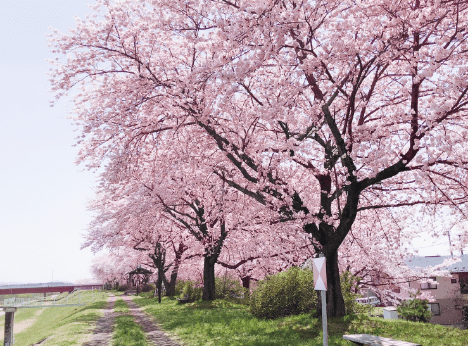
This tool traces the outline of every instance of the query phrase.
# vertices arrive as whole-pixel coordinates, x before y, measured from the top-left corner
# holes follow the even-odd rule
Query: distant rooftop
[[[435,266],[443,263],[443,261],[452,257],[457,257],[459,256],[427,256],[423,257],[414,257],[404,262],[411,268],[419,267],[423,268],[431,266]],[[442,269],[448,270],[453,273],[462,272],[468,272],[468,255],[461,255],[460,257],[462,261],[443,268]]]

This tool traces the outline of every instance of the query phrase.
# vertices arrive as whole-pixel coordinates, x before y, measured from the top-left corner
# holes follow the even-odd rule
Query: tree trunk
[[[157,289],[158,291],[158,302],[161,303],[162,289],[162,277],[164,274],[164,272],[162,270],[158,269]]]
[[[176,250],[174,246],[175,254],[175,259],[173,263],[174,264],[172,270],[170,280],[169,282],[164,272],[169,269],[165,268],[162,277],[163,282],[166,292],[166,296],[175,296],[175,289],[177,280],[178,272],[182,259],[183,253],[189,248],[181,242]]]
[[[171,274],[171,279],[166,289],[166,295],[169,296],[175,296],[175,289],[178,273],[179,272],[174,269]]]
[[[203,279],[204,283],[202,300],[206,301],[209,300],[215,300],[215,269],[216,257],[212,256],[205,255],[204,260],[204,266]]]
[[[340,276],[338,265],[338,253],[336,250],[333,254],[326,256],[327,287],[326,295],[327,315],[329,317],[341,317],[345,315],[345,305],[341,289],[341,285]],[[321,318],[321,314],[322,308],[320,291],[317,291],[318,295],[316,317]]]
[[[244,277],[240,280],[242,280],[242,284],[245,289],[250,289],[250,282],[251,278],[248,276],[246,277]]]
[[[241,278],[244,291],[247,296],[250,296],[250,284],[251,278],[250,276],[246,276]]]
[[[168,281],[166,276],[164,272],[162,275],[162,282],[164,285],[166,293],[166,296],[171,296],[171,297],[175,296],[175,288],[177,280],[178,272],[178,266],[175,266],[172,271],[170,281]]]
[[[165,281],[165,274],[164,270],[165,268],[166,250],[161,243],[157,242],[155,246],[154,254],[149,254],[149,256],[153,261],[154,264],[157,269],[158,273],[155,292],[155,294],[157,289],[158,295],[158,300],[161,304],[162,286],[162,282]]]
[[[165,288],[166,294],[166,296],[169,296],[168,292],[169,292],[171,288],[170,287],[171,283],[167,280],[166,276],[164,275],[162,279],[162,282]],[[173,296],[172,294],[171,296]]]

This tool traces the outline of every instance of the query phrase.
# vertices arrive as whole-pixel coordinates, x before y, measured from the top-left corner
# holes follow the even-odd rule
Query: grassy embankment
[[[135,322],[133,317],[130,313],[127,304],[120,298],[116,300],[114,308],[115,313],[117,314],[115,323],[113,336],[112,341],[112,346],[125,346],[129,345],[138,346],[146,346],[148,345],[145,334],[141,326]]]
[[[168,334],[176,336],[182,344],[191,346],[200,345],[235,346],[298,345],[322,345],[322,327],[321,320],[316,319],[307,314],[282,318],[274,320],[264,320],[253,317],[246,306],[225,301],[199,302],[181,305],[177,301],[164,297],[162,303],[158,304],[156,299],[138,298],[133,300],[146,311],[154,316]],[[353,346],[350,342],[343,340],[341,335],[367,333],[421,344],[425,346],[468,346],[468,331],[425,323],[417,323],[400,320],[386,320],[376,317],[369,317],[363,314],[358,316],[347,316],[343,318],[333,318],[328,320],[329,340],[330,345]]]
[[[15,346],[28,346],[38,342],[46,338],[46,341],[41,345],[48,346],[59,346],[80,345],[91,339],[94,326],[97,319],[103,315],[101,310],[107,307],[107,293],[95,292],[95,301],[83,306],[61,307],[44,308],[38,317],[35,316],[39,309],[27,308],[19,308],[15,314],[15,327],[19,326],[22,321],[34,319],[33,323],[23,331],[19,332],[15,332]],[[3,344],[4,315],[0,317],[0,344]],[[83,300],[92,298],[92,292],[84,291],[82,297]]]

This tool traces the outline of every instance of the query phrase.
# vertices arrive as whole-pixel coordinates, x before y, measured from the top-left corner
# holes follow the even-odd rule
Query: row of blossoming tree
[[[51,73],[52,89],[58,99],[76,88],[74,118],[81,130],[79,160],[92,169],[102,167],[101,182],[93,209],[97,211],[96,221],[91,225],[87,245],[144,249],[155,255],[154,244],[162,243],[174,263],[187,257],[203,259],[204,299],[213,299],[214,266],[220,262],[233,269],[251,266],[253,259],[267,259],[270,272],[281,268],[281,261],[290,263],[320,252],[327,258],[327,311],[331,317],[345,314],[340,282],[339,270],[345,261],[356,272],[373,269],[387,272],[387,277],[400,278],[406,244],[416,233],[404,231],[414,218],[444,210],[449,221],[452,214],[464,218],[467,212],[467,133],[468,49],[467,38],[468,2],[461,0],[354,1],[260,0],[118,0],[99,0],[91,7],[95,14],[76,22],[76,28],[65,34],[55,31],[50,40],[52,51],[58,54]]]

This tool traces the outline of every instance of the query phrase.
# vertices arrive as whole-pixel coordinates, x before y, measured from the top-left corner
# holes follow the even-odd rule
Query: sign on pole
[[[323,254],[319,254],[319,258],[313,258],[313,269],[314,285],[314,289],[321,291],[322,313],[323,337],[323,345],[328,346],[327,316],[326,307],[326,293],[327,287],[326,264],[326,259]]]
[[[313,259],[313,270],[314,284],[314,288],[315,290],[326,291],[327,289],[326,263],[325,265],[326,260],[325,257],[321,257]]]

